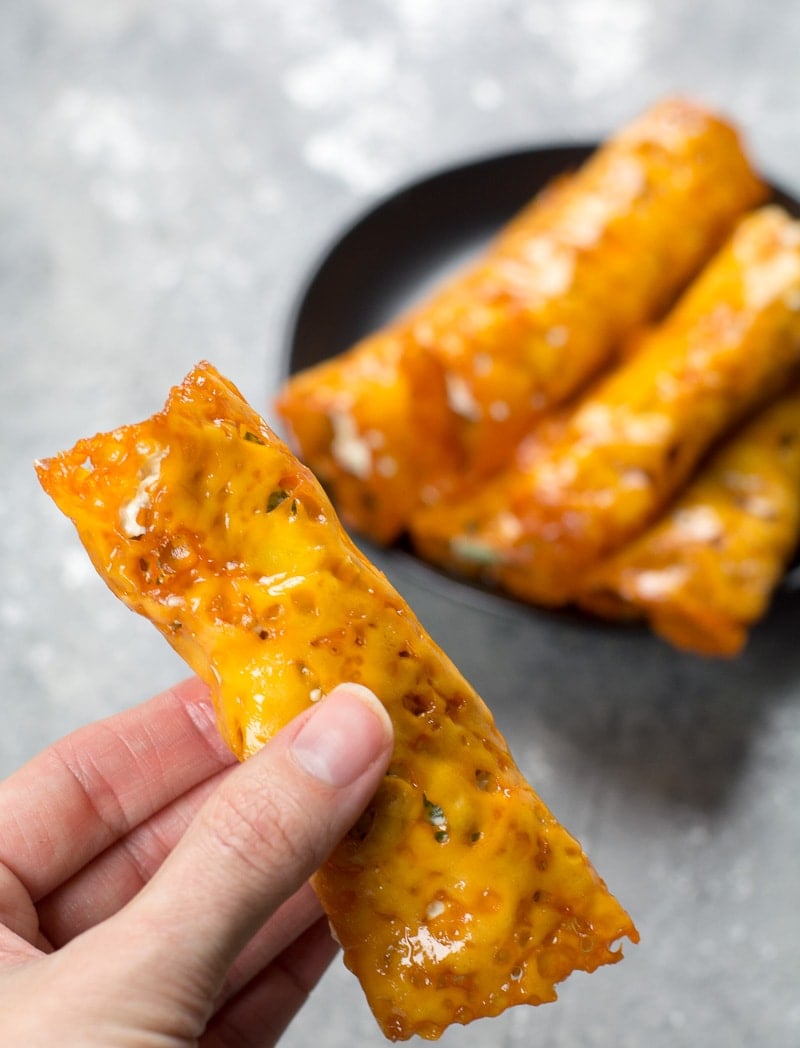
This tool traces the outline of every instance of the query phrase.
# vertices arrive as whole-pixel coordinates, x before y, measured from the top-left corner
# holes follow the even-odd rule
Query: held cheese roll
[[[734,129],[694,103],[671,98],[650,110],[603,146],[581,169],[541,194],[500,234],[482,259],[397,323],[365,339],[346,354],[297,375],[288,382],[277,404],[299,454],[327,486],[345,523],[378,542],[389,542],[405,529],[413,511],[495,471],[508,460],[517,442],[537,418],[572,395],[607,362],[622,338],[662,311],[728,234],[739,215],[764,200],[766,190],[750,168]]]
[[[412,524],[413,541],[423,556],[457,572],[478,575],[531,602],[553,605],[568,603],[579,590],[583,572],[644,529],[688,478],[702,455],[732,426],[784,386],[800,366],[800,225],[778,207],[765,207],[742,220],[734,235],[689,289],[667,319],[644,337],[634,353],[578,403],[558,436],[530,462],[517,462],[472,496],[418,512]]]
[[[387,1038],[438,1037],[448,1024],[497,1014],[513,1004],[553,1001],[556,983],[575,970],[590,971],[619,959],[618,939],[637,939],[636,929],[572,838],[523,779],[484,703],[422,628],[403,599],[351,543],[318,483],[223,377],[202,364],[171,395],[164,410],[147,421],[81,441],[72,450],[37,465],[43,485],[74,523],[101,576],[127,605],[147,616],[211,688],[223,736],[238,758],[248,757],[294,716],[344,680],[361,682],[379,694],[393,720],[396,743],[392,764],[372,804],[315,877],[315,886],[345,953]]]
[[[705,655],[734,656],[745,646],[749,628],[762,617],[800,539],[800,387],[794,387],[728,440],[704,466],[670,510],[645,533],[589,573],[578,595],[579,604],[602,616],[614,619],[646,618],[653,630],[676,646]]]

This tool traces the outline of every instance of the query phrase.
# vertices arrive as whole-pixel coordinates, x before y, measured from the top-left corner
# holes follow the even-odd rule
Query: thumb
[[[107,925],[117,924],[114,934],[122,936],[129,960],[139,944],[143,949],[141,975],[163,994],[165,969],[178,985],[202,996],[215,994],[235,957],[262,924],[317,869],[355,821],[373,795],[388,764],[393,743],[390,717],[374,695],[362,686],[349,684],[337,687],[321,703],[304,712],[256,754],[228,776],[198,814],[182,840],[142,892]]]

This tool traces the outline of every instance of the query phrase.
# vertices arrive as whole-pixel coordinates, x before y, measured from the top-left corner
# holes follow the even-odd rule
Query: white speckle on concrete
[[[310,110],[335,110],[344,105],[351,105],[358,97],[368,103],[374,102],[376,94],[386,89],[395,80],[396,62],[395,50],[388,38],[359,41],[343,38],[328,49],[289,69],[284,76],[283,87],[289,99],[295,104]]]
[[[522,19],[532,36],[548,46],[566,69],[565,89],[576,98],[591,99],[599,93],[624,87],[642,68],[647,59],[649,40],[646,35],[649,24],[645,5],[638,0],[617,0],[613,3],[588,4],[577,0],[564,0],[558,5],[536,4],[526,9]]]
[[[76,590],[96,580],[97,576],[93,566],[83,547],[77,546],[71,546],[65,549],[61,559],[61,583],[67,590]]]
[[[64,131],[75,154],[86,161],[120,173],[131,174],[139,171],[146,165],[148,149],[130,101],[110,94],[98,94],[75,88],[65,90],[57,99],[53,114],[54,123]]]
[[[473,102],[478,109],[486,111],[492,111],[498,109],[503,103],[505,96],[505,92],[499,81],[492,77],[485,76],[474,81],[471,86],[471,95]]]
[[[4,626],[13,627],[22,624],[26,619],[24,606],[20,603],[15,601],[5,600],[0,606],[0,621]]]

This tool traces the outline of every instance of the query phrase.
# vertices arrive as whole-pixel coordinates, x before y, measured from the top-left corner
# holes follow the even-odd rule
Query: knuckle
[[[230,788],[221,791],[217,796],[209,826],[215,850],[230,859],[237,865],[249,868],[260,878],[296,879],[299,871],[309,875],[323,856],[319,857],[313,830],[314,822],[308,809],[292,791],[273,781],[268,788],[256,790],[231,781]]]

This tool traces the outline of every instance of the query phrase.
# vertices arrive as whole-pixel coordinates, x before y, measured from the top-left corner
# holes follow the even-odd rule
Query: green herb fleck
[[[444,811],[441,806],[429,800],[425,794],[423,794],[423,807],[427,821],[435,828],[434,839],[439,843],[443,844],[448,842],[450,838],[447,823],[447,819]]]
[[[258,444],[266,447],[265,441],[251,431],[245,431],[244,436],[244,440]]]
[[[272,491],[267,502],[267,512],[269,513],[273,511],[285,501],[288,497],[288,492],[280,488]]]
[[[423,794],[423,806],[427,820],[435,827],[442,827],[446,826],[447,820],[444,811],[439,805],[432,802]]]
[[[491,566],[501,563],[503,559],[500,552],[476,539],[460,536],[451,540],[450,544],[452,553],[459,559],[480,565]]]

